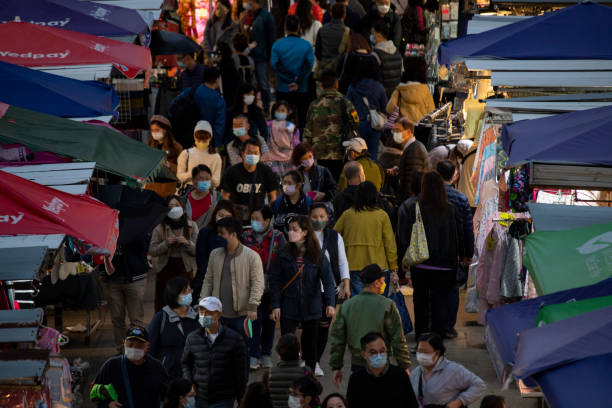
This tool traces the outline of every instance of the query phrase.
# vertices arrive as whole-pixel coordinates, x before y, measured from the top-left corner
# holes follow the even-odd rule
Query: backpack
[[[243,55],[238,55],[234,54],[232,56],[236,69],[244,82],[255,86],[255,67],[253,59],[249,56]]]
[[[173,132],[181,144],[186,147],[192,144],[193,136],[193,131],[197,123],[200,119],[200,113],[194,98],[198,87],[192,87],[187,95],[178,98],[176,102],[172,104],[168,112],[168,118],[171,123]]]
[[[347,49],[347,47],[350,35],[350,29],[346,26],[338,48],[338,55],[333,58],[328,58],[322,59],[317,61],[316,68],[313,76],[315,80],[320,80],[323,72],[330,70],[336,72],[339,62],[344,58],[344,54]]]

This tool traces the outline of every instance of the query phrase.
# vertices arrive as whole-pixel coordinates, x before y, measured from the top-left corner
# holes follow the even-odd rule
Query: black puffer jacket
[[[200,329],[193,332],[187,337],[181,362],[182,366],[183,377],[195,383],[197,388],[197,398],[212,403],[224,400],[241,399],[245,391],[248,378],[247,351],[242,335],[224,326],[220,326],[220,332],[212,345],[205,333],[205,329]]]

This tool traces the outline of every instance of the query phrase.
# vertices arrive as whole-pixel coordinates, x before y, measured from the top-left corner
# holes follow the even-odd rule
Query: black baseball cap
[[[125,336],[125,340],[134,340],[142,342],[149,342],[149,338],[147,330],[143,327],[139,326],[130,326],[127,331]]]
[[[361,280],[365,285],[370,284],[384,276],[383,272],[379,265],[375,264],[371,264],[361,269],[360,276]]]

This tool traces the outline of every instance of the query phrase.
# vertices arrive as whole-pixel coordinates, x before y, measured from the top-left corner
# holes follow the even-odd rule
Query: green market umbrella
[[[154,177],[165,162],[166,153],[148,146],[107,127],[92,125],[32,111],[0,103],[0,143],[20,143],[35,151],[48,151],[82,161],[89,161],[96,162],[96,166],[103,170],[134,180],[143,182]]]
[[[539,310],[537,318],[537,325],[540,326],[569,318],[574,316],[579,315],[609,306],[612,306],[612,296],[605,296],[579,300],[574,300],[563,303],[555,304],[544,306]]]
[[[612,223],[603,223],[585,227],[560,231],[536,231],[525,238],[524,253],[524,262],[534,282],[538,294],[542,295],[596,283],[612,276]]]

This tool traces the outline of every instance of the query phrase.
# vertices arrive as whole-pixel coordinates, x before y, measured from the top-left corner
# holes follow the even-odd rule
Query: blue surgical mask
[[[211,186],[211,181],[199,181],[197,184],[197,189],[202,192],[205,192],[209,190]]]
[[[259,233],[260,232],[264,231],[263,223],[260,221],[251,220],[251,225],[254,231]]]
[[[199,319],[199,321],[200,325],[204,328],[208,328],[214,325],[214,318],[211,316],[201,316],[200,314]]]
[[[246,128],[242,127],[240,128],[233,128],[233,134],[237,137],[242,137],[246,136],[247,133]]]
[[[180,295],[178,299],[178,304],[182,306],[190,306],[192,302],[192,293],[190,293],[186,295]]]
[[[282,112],[275,112],[275,118],[280,121],[283,121],[287,119],[287,114]]]
[[[189,397],[187,400],[184,408],[196,408],[196,406],[195,397]]]
[[[377,369],[379,368],[383,368],[387,363],[387,353],[380,353],[378,354],[369,356],[368,359],[369,365],[373,368]]]
[[[375,44],[375,40],[373,34],[370,34],[369,39],[372,44]]]
[[[246,155],[245,158],[246,163],[249,165],[254,165],[258,164],[260,157],[259,155]]]

